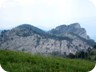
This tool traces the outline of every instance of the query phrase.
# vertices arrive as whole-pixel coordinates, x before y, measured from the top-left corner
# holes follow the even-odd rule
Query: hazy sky
[[[13,27],[17,26],[21,24],[28,23],[26,24],[31,24],[37,27],[41,28],[45,30],[48,30],[62,24],[70,24],[76,22],[80,23],[82,27],[83,27],[87,30],[88,34],[89,35],[93,38],[95,38],[96,36],[96,0],[0,0],[0,29],[9,29]]]

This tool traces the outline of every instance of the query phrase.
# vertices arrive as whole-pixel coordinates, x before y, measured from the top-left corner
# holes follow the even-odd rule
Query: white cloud
[[[90,0],[94,5],[96,8],[96,0]]]
[[[31,5],[32,7],[36,2],[36,0],[14,0],[17,1],[21,6],[26,7],[27,5],[27,7]]]
[[[90,0],[94,5],[95,7],[96,5],[96,0]]]
[[[0,0],[0,9],[2,7],[6,0]]]

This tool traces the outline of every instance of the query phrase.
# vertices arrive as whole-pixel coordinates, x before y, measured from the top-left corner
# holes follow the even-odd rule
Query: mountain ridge
[[[4,31],[1,32],[0,39],[0,49],[14,50],[28,52],[34,53],[47,54],[51,54],[56,53],[62,55],[68,55],[70,53],[74,54],[78,51],[84,50],[85,52],[88,48],[92,48],[93,45],[95,45],[95,42],[89,38],[86,39],[86,37],[85,38],[79,35],[78,32],[76,35],[75,31],[72,32],[74,32],[73,34],[69,33],[71,31],[68,31],[68,34],[65,35],[65,32],[63,32],[64,34],[63,36],[62,33],[57,35],[58,34],[51,33],[50,31],[46,32],[41,29],[38,28],[31,25],[25,24],[22,25],[18,26],[10,30]],[[65,31],[68,29],[66,27],[70,28],[69,27],[73,28],[70,30],[79,29],[81,28],[82,29],[79,24],[75,23],[73,24],[72,24],[68,26],[62,25],[61,27],[63,27],[63,29],[67,29]],[[89,36],[85,33],[86,34],[85,36]],[[60,29],[60,27],[58,28]]]

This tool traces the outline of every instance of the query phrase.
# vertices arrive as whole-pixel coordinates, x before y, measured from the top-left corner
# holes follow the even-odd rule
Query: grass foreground
[[[69,59],[57,57],[51,57],[47,56],[33,55],[28,53],[18,52],[12,51],[8,51],[0,50],[0,63],[5,70],[9,72],[87,72],[93,69],[95,64],[95,63],[89,61],[76,59]]]

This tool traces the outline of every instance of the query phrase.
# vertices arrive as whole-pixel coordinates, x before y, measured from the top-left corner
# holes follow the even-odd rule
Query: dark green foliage
[[[75,58],[75,55],[71,53],[66,57],[71,58]]]
[[[75,56],[75,58],[86,59],[88,58],[88,52],[80,51],[81,52],[77,52]]]
[[[93,49],[89,48],[88,48],[86,52],[84,51],[75,52],[77,53],[73,56],[73,54],[70,55],[70,53],[67,57],[71,58],[75,58],[84,59],[92,61],[96,61],[96,49],[94,47]]]
[[[2,43],[8,40],[7,34],[6,33],[10,30],[3,30],[0,35],[0,43]]]
[[[48,57],[37,55],[33,55],[26,53],[11,51],[6,51],[0,50],[0,63],[5,70],[9,72],[87,72],[89,71],[94,67],[95,63],[89,61],[76,59],[68,59],[57,57],[52,57],[46,56]]]
[[[94,45],[93,48],[96,49],[96,45]]]
[[[92,49],[89,54],[89,59],[93,61],[96,61],[96,49]]]

